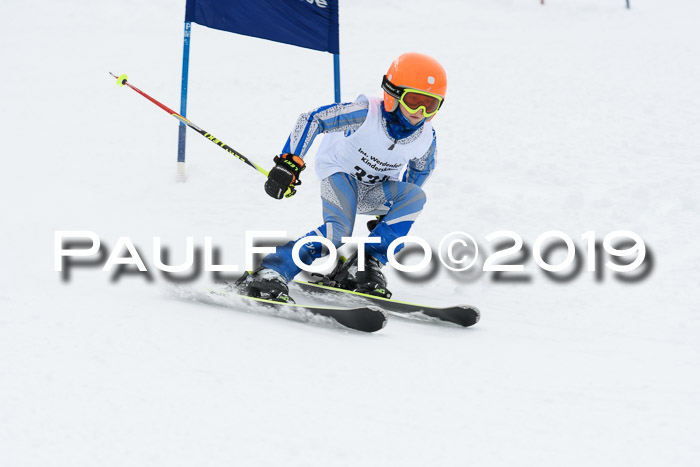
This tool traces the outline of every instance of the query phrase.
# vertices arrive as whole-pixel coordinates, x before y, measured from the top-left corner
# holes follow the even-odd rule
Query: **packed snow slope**
[[[2,2],[2,86],[2,239],[0,281],[0,466],[209,466],[332,466],[695,465],[700,457],[698,270],[698,180],[700,176],[700,42],[696,28],[700,5],[692,0],[632,0],[628,11],[623,0],[537,0],[341,1],[341,64],[343,100],[380,92],[381,77],[395,56],[413,50],[435,55],[444,65],[450,77],[446,103],[433,122],[439,137],[438,169],[425,186],[429,203],[412,231],[435,247],[451,231],[469,232],[483,247],[477,267],[468,273],[452,273],[439,263],[428,277],[403,277],[389,270],[390,287],[399,299],[443,305],[467,302],[481,307],[483,320],[470,330],[393,320],[379,333],[367,335],[179,299],[153,263],[153,237],[160,236],[174,264],[184,261],[186,236],[200,248],[208,235],[221,251],[221,262],[243,266],[246,230],[285,230],[291,239],[321,224],[319,186],[310,167],[296,197],[276,202],[263,192],[263,177],[194,132],[188,132],[188,182],[175,184],[177,121],[126,87],[119,89],[108,72],[127,73],[132,83],[175,109],[179,108],[184,0],[28,2]],[[268,167],[300,113],[333,101],[332,58],[327,54],[193,26],[188,117],[255,161]],[[100,265],[71,269],[69,280],[54,270],[54,231],[85,230],[97,233],[108,253],[122,235],[130,238],[142,254],[151,275],[102,273]],[[584,232],[594,231],[597,239],[622,228],[640,234],[650,253],[642,280],[625,281],[600,264],[598,273],[586,271]],[[565,231],[576,244],[583,267],[566,282],[550,279],[532,260],[533,243],[548,230]],[[529,251],[506,259],[525,265],[523,282],[479,270],[494,247],[485,236],[502,229],[519,233]],[[212,275],[202,274],[189,287],[207,287]],[[361,215],[356,232],[367,232]],[[559,249],[550,262],[564,259]]]

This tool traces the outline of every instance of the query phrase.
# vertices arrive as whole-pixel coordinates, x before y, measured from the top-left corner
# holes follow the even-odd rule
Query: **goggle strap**
[[[386,75],[384,74],[382,84],[382,89],[387,92],[390,96],[400,100],[403,90],[390,82]]]

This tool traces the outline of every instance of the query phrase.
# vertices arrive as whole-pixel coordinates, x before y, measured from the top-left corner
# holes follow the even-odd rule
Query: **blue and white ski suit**
[[[316,156],[316,172],[321,181],[321,192],[324,224],[300,237],[319,236],[329,239],[336,247],[340,247],[342,237],[351,236],[357,214],[386,214],[369,236],[381,238],[381,243],[366,244],[365,251],[386,265],[388,245],[395,239],[406,235],[425,204],[426,196],[421,188],[436,166],[436,138],[430,122],[424,120],[414,127],[399,111],[392,113],[386,112],[381,99],[360,95],[355,102],[325,106],[300,116],[282,151],[304,157],[317,135],[326,134]],[[292,248],[296,242],[290,242],[263,259],[262,266],[276,270],[289,281],[302,270],[292,261]],[[300,248],[299,257],[304,264],[309,264],[327,253],[320,242],[308,242]]]

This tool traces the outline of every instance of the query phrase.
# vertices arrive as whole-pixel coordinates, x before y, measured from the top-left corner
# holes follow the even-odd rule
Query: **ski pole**
[[[132,89],[186,125],[199,133],[232,155],[253,168],[267,177],[269,172],[251,161],[246,157],[211,134],[200,128],[192,122],[173,110],[158,101],[128,82],[126,73],[118,76],[110,72],[108,73],[117,79],[117,85],[121,87],[125,85]]]

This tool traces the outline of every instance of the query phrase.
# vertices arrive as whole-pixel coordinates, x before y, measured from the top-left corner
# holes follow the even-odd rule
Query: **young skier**
[[[381,215],[377,221],[370,221],[370,237],[378,237],[379,243],[365,244],[364,272],[359,270],[357,253],[353,255],[330,275],[331,285],[389,298],[381,268],[387,261],[387,248],[393,240],[406,235],[423,208],[426,197],[421,187],[435,168],[436,137],[430,121],[444,102],[447,81],[444,68],[432,57],[417,53],[406,53],[394,60],[382,81],[383,99],[361,95],[353,102],[327,105],[300,116],[285,145],[281,155],[274,158],[275,165],[270,171],[265,186],[266,193],[277,199],[293,194],[305,167],[304,157],[317,135],[326,134],[316,156],[316,171],[320,180],[324,223],[302,237],[313,236],[325,237],[338,247],[342,244],[341,238],[352,234],[356,213]],[[289,242],[264,258],[260,267],[251,274],[246,273],[237,283],[250,295],[284,302],[290,300],[287,284],[302,270],[292,261],[292,250],[295,242]],[[306,242],[299,251],[299,259],[307,265],[327,253],[320,242]]]

